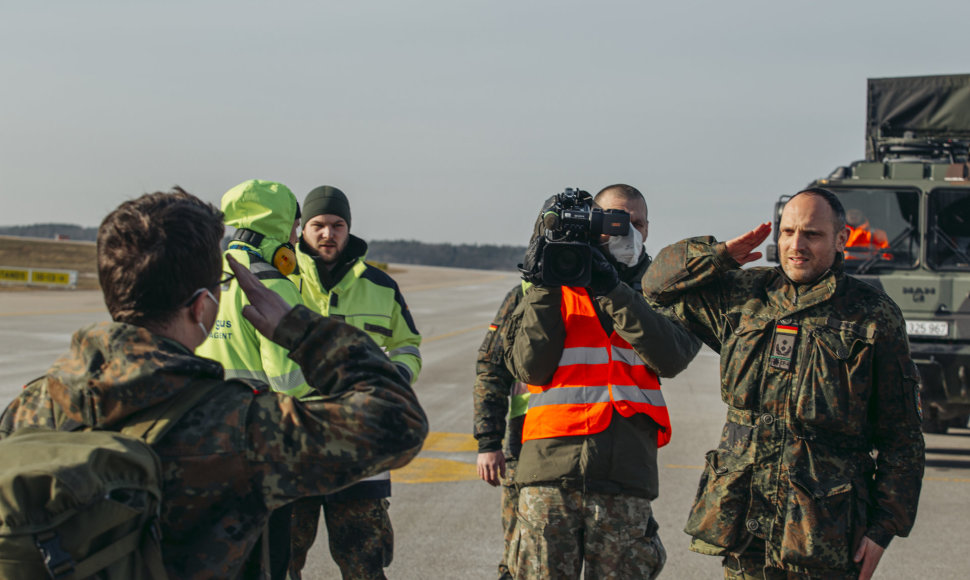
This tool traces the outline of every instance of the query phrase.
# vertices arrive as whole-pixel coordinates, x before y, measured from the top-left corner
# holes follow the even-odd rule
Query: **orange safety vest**
[[[671,435],[669,416],[656,373],[649,369],[628,343],[614,331],[607,337],[585,288],[563,287],[561,307],[566,336],[563,352],[558,367],[549,383],[544,385],[529,385],[530,398],[523,428],[523,442],[533,439],[594,434],[605,430],[610,423],[614,409],[626,418],[640,412],[646,414],[660,426],[657,443],[660,448],[669,442]]]
[[[871,251],[875,249],[889,248],[889,244],[885,232],[878,229],[874,230],[870,230],[868,221],[857,226],[846,225],[850,232],[845,245],[846,251],[845,255],[846,259],[859,259],[859,256],[853,254],[853,250],[858,250]],[[892,260],[892,255],[888,253],[882,253],[882,258],[886,260]]]
[[[850,230],[848,240],[847,238],[846,247],[864,247],[887,248],[889,245],[885,233],[881,230],[871,230],[868,222],[854,226],[847,226]]]

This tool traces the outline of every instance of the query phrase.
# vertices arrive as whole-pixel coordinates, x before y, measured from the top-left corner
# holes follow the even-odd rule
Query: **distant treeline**
[[[23,226],[0,226],[0,235],[53,239],[64,238],[76,241],[96,241],[97,227],[83,227],[79,225],[48,223]]]
[[[427,243],[411,240],[392,240],[390,241],[368,241],[369,250],[367,259],[382,262],[480,269],[513,270],[522,260],[525,250],[525,246],[463,244]],[[0,235],[54,239],[59,237],[77,241],[96,241],[97,228],[65,224],[36,224],[27,226],[0,226]]]
[[[526,246],[461,244],[460,245],[441,243],[434,244],[410,240],[393,240],[389,241],[368,241],[368,259],[392,263],[495,270],[513,270],[522,261]]]

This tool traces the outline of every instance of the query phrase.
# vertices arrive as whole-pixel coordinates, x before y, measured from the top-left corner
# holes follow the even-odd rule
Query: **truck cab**
[[[903,311],[913,358],[920,370],[923,428],[926,432],[945,433],[948,427],[966,427],[970,416],[970,158],[970,75],[869,79],[866,159],[835,168],[828,176],[812,181],[807,187],[825,187],[838,195],[845,208],[850,237],[845,250],[846,272],[886,292]],[[790,196],[784,196],[776,203],[774,215],[774,243],[767,248],[767,260],[777,262],[777,235],[781,213]]]

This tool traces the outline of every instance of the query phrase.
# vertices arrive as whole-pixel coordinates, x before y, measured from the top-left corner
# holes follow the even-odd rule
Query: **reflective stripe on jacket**
[[[298,248],[297,254],[301,283],[300,291],[307,306],[323,315],[337,318],[368,333],[375,342],[384,349],[389,358],[396,363],[412,384],[416,382],[422,363],[420,351],[421,337],[416,328],[406,303],[395,281],[383,271],[366,263],[364,256],[359,257],[350,269],[335,286],[327,290],[321,283],[314,258]]]
[[[529,385],[530,397],[522,437],[523,442],[533,439],[593,434],[601,432],[609,426],[614,409],[626,418],[638,413],[646,414],[659,425],[657,444],[659,448],[669,442],[671,434],[670,420],[657,376],[639,357],[627,341],[614,332],[607,336],[585,289],[562,287],[562,316],[565,327],[566,339],[558,367],[549,383],[542,385]]]
[[[299,269],[299,289],[306,306],[325,316],[340,320],[366,332],[384,352],[411,384],[415,384],[422,365],[420,350],[421,339],[409,310],[396,282],[386,273],[366,263],[364,255],[359,256],[335,285],[328,290],[321,281],[315,257],[303,251],[301,243],[296,250]],[[329,501],[391,497],[391,480],[389,472],[359,482],[343,490],[327,496]]]
[[[307,383],[299,365],[289,357],[289,351],[258,332],[252,324],[242,316],[242,309],[250,303],[236,280],[232,280],[227,288],[223,289],[219,301],[219,311],[216,322],[208,337],[195,351],[197,355],[214,360],[223,365],[226,377],[258,380],[269,384],[274,391],[301,398],[315,391]],[[303,303],[299,289],[273,266],[265,261],[252,245],[235,242],[226,253],[251,270],[264,285],[278,294],[290,305],[295,306]],[[224,257],[223,267],[226,272],[230,271]]]

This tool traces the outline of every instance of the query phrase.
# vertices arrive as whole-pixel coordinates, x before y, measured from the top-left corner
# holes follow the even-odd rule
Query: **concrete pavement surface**
[[[476,446],[472,435],[472,389],[476,353],[488,325],[506,291],[519,280],[514,273],[392,265],[391,275],[398,281],[424,339],[422,350],[424,365],[416,389],[430,419],[432,432],[417,460],[394,474],[390,512],[395,532],[395,557],[386,574],[391,579],[461,578],[494,579],[503,544],[499,516],[500,491],[478,480],[475,473]],[[705,451],[717,445],[725,411],[719,396],[718,357],[705,348],[683,374],[662,383],[673,424],[673,441],[660,451],[661,494],[654,507],[669,558],[662,577],[678,579],[723,578],[719,559],[688,552],[689,538],[681,531],[695,494]],[[925,577],[943,580],[967,577],[966,544],[970,531],[970,429],[951,429],[949,435],[927,435],[927,467],[917,525],[909,538],[897,538],[886,551],[875,577],[887,579]],[[0,292],[0,400],[5,406],[25,382],[43,373],[58,355],[67,350],[71,334],[80,326],[107,319],[100,293],[85,291]],[[326,535],[323,527],[309,558],[304,578],[340,578],[328,552]]]

